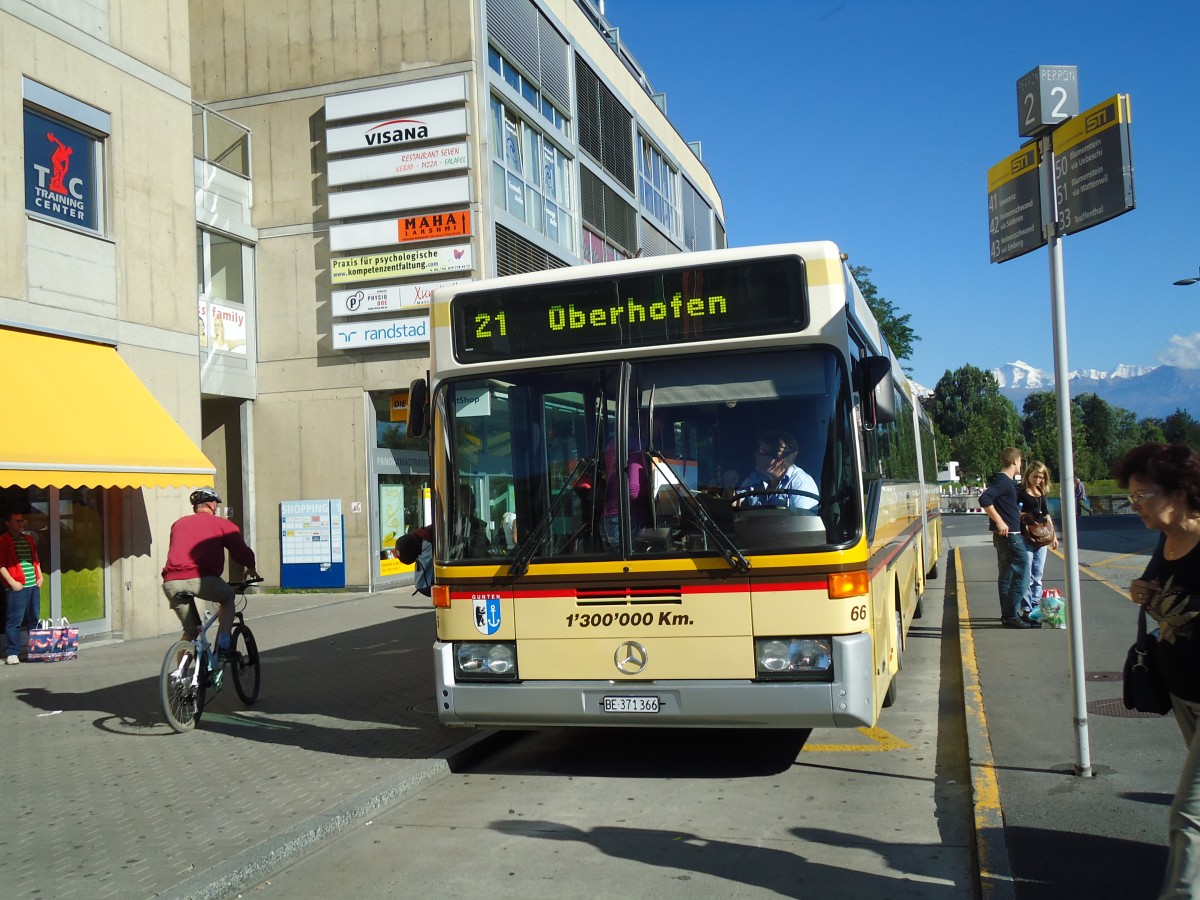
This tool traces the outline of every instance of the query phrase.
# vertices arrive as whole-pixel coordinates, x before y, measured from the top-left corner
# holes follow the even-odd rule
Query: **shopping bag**
[[[1066,612],[1061,592],[1055,588],[1050,588],[1044,591],[1039,603],[1040,620],[1043,626],[1061,629],[1066,629]]]
[[[73,660],[77,658],[78,653],[79,627],[71,625],[66,617],[62,617],[56,630],[57,636],[56,643],[60,660]]]
[[[35,628],[29,628],[29,640],[27,662],[54,662],[61,658],[58,647],[58,630],[50,619],[40,619]]]

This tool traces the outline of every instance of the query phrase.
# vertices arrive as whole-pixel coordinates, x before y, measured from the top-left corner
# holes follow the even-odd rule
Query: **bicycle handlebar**
[[[229,582],[230,587],[240,594],[244,594],[246,589],[251,586],[266,581],[262,576],[257,578],[252,578],[234,582]]]

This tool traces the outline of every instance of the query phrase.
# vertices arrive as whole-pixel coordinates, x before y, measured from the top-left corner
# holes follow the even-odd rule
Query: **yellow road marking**
[[[869,744],[807,744],[802,748],[802,752],[882,752],[895,750],[912,749],[910,745],[883,729],[876,727],[860,727],[855,730],[873,742]]]
[[[990,741],[966,592],[960,549],[954,548],[965,707],[968,731],[973,733],[970,764],[973,792],[976,847],[980,889],[983,900],[1011,896],[1011,876],[1008,870],[1008,855],[1000,793]]]

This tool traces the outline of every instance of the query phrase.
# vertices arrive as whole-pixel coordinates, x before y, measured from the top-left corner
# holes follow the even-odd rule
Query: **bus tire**
[[[898,679],[899,673],[902,668],[902,619],[900,611],[897,607],[893,612],[894,624],[894,635],[896,659],[896,670],[890,681],[882,702],[882,708],[892,707],[896,700],[898,695]]]

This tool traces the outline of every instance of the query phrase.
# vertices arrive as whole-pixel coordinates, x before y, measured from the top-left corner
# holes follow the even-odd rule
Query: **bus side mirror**
[[[891,362],[886,356],[870,356],[860,360],[858,364],[859,389],[862,397],[864,426],[869,428],[893,423],[896,419],[895,389],[891,377]]]
[[[408,398],[408,407],[407,434],[412,437],[424,437],[428,431],[429,417],[429,395],[427,381],[423,378],[418,378],[411,382]]]

